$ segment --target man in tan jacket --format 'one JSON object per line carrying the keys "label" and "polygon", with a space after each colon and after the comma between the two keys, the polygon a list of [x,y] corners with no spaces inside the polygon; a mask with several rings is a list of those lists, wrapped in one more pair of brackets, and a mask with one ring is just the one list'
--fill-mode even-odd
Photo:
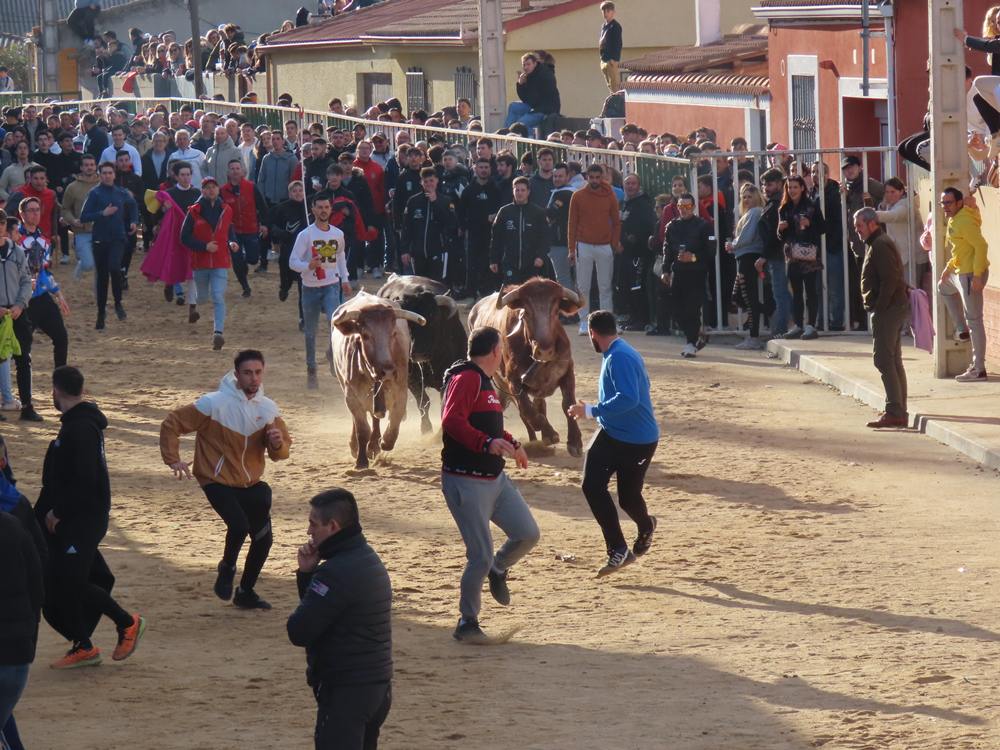
{"label": "man in tan jacket", "polygon": [[588,335],[587,321],[592,274],[596,268],[600,304],[601,308],[609,311],[613,309],[612,296],[613,254],[621,252],[621,220],[617,198],[604,176],[604,168],[598,164],[592,164],[587,170],[587,186],[573,193],[570,202],[567,230],[568,261],[576,266],[578,287],[585,305],[580,311],[580,335]]}
{"label": "man in tan jacket", "polygon": [[[80,223],[80,216],[88,194],[99,182],[96,158],[90,154],[82,154],[80,171],[75,180],[64,190],[60,223],[72,231],[77,261],[74,277],[79,280],[83,273],[94,268],[92,235],[93,223]],[[68,257],[68,247],[65,247],[65,257]]]}
{"label": "man in tan jacket", "polygon": [[[235,356],[234,370],[223,377],[218,391],[204,395],[193,404],[171,411],[161,425],[160,444],[162,458],[179,479],[196,477],[213,508],[227,525],[227,531],[224,552],[213,591],[223,600],[232,599],[235,606],[247,609],[270,609],[271,605],[255,593],[254,586],[266,561],[273,540],[270,520],[271,488],[261,479],[265,465],[265,453],[274,461],[288,458],[291,438],[276,404],[264,395],[261,387],[265,364],[262,352],[244,349]],[[179,436],[196,432],[194,461],[191,465],[180,459]],[[248,534],[251,541],[239,587],[232,593],[239,552]]]}

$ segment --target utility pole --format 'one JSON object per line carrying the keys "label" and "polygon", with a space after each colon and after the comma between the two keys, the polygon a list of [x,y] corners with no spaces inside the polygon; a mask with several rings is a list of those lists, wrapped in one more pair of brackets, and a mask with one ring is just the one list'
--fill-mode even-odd
{"label": "utility pole", "polygon": [[40,53],[36,59],[39,66],[38,82],[40,90],[47,91],[57,91],[59,87],[58,80],[58,52],[59,44],[56,24],[57,18],[56,0],[39,0],[39,14],[41,30],[41,48]]}
{"label": "utility pole", "polygon": [[199,11],[198,0],[188,0],[191,30],[192,48],[192,55],[194,66],[194,74],[195,94],[196,98],[201,99],[205,96],[204,79],[202,65],[201,40],[199,26]]}
{"label": "utility pole", "polygon": [[[969,162],[967,151],[967,131],[964,45],[953,36],[955,28],[965,28],[962,0],[928,0],[930,82],[931,158],[933,190],[933,267],[939,274],[950,258],[945,243],[946,219],[938,201],[945,187],[955,187],[964,193],[968,190]],[[934,352],[935,377],[944,378],[961,372],[968,363],[968,343],[959,344],[952,339],[953,323],[949,318],[940,293],[932,296],[935,329]]]}
{"label": "utility pole", "polygon": [[506,85],[504,65],[505,61],[505,44],[503,36],[503,24],[501,0],[479,0],[479,73],[481,96],[481,114],[485,132],[494,132],[503,126],[506,113]]}

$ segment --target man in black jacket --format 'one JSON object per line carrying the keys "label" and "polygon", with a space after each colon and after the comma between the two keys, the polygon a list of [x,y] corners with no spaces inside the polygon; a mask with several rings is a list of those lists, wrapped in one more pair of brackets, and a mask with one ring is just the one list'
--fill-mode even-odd
{"label": "man in black jacket", "polygon": [[467,271],[466,290],[477,298],[496,291],[498,284],[488,270],[490,241],[493,222],[503,203],[500,196],[500,189],[492,178],[492,162],[487,158],[477,158],[474,169],[475,176],[463,192],[458,202],[458,217],[460,230],[463,236]]}
{"label": "man in black jacket", "polygon": [[306,648],[307,680],[318,702],[315,736],[315,750],[376,750],[380,729],[391,707],[391,680],[393,672],[391,626],[392,591],[389,576],[378,554],[370,547],[362,533],[356,500],[348,490],[335,488],[311,498],[308,529],[311,540],[298,549],[297,584],[301,602],[286,624],[290,643]]}
{"label": "man in black jacket", "polygon": [[570,200],[575,189],[569,186],[570,176],[568,164],[560,162],[553,169],[553,189],[546,208],[546,212],[550,227],[550,255],[557,281],[567,288],[574,288],[568,256],[567,237]]}
{"label": "man in black jacket", "polygon": [[109,422],[94,403],[83,399],[84,378],[79,369],[63,365],[53,372],[53,401],[63,420],[58,437],[50,444],[43,463],[42,490],[35,508],[36,516],[47,530],[50,556],[46,585],[45,617],[52,627],[72,643],[70,651],[50,666],[59,669],[96,665],[101,662],[101,652],[90,640],[102,614],[113,620],[118,630],[118,642],[113,655],[114,660],[123,660],[133,653],[145,629],[145,619],[138,614],[132,615],[120,607],[110,593],[115,580],[98,548],[107,531],[110,511],[110,483],[105,456],[103,432]]}
{"label": "man in black jacket", "polygon": [[493,224],[490,255],[490,270],[494,273],[499,273],[503,284],[519,284],[537,275],[553,275],[544,273],[545,262],[548,258],[549,240],[547,222],[544,210],[530,202],[530,180],[522,176],[513,181],[514,202],[501,207]]}
{"label": "man in black jacket", "polygon": [[695,358],[698,348],[702,309],[705,300],[707,271],[714,261],[715,243],[711,239],[712,226],[696,214],[695,199],[691,194],[685,193],[678,197],[677,206],[680,216],[667,226],[664,242],[664,260],[662,281],[672,289],[675,317],[679,322],[687,341],[680,355],[686,358]]}
{"label": "man in black jacket", "polygon": [[774,305],[774,311],[770,318],[770,332],[772,337],[780,337],[787,332],[791,311],[791,296],[788,284],[786,267],[782,243],[778,236],[779,211],[782,195],[784,175],[780,170],[772,168],[764,172],[761,178],[764,194],[767,201],[759,221],[758,228],[764,247],[763,257],[756,262],[757,271],[761,272],[766,268],[770,279]]}
{"label": "man in black jacket", "polygon": [[651,318],[647,303],[648,294],[645,285],[648,278],[652,259],[652,254],[649,248],[649,238],[655,232],[657,220],[653,198],[643,191],[638,175],[631,174],[624,181],[625,201],[622,210],[622,242],[623,252],[615,257],[620,266],[618,281],[620,294],[629,312],[629,321],[624,329],[632,331],[641,331]]}
{"label": "man in black jacket", "polygon": [[295,181],[289,184],[289,199],[277,205],[271,210],[269,224],[271,238],[279,244],[279,287],[278,296],[280,301],[285,301],[293,284],[297,286],[299,294],[299,319],[302,320],[301,303],[301,275],[289,268],[289,257],[298,233],[308,225],[308,216],[305,206],[305,187],[301,181]]}
{"label": "man in black jacket", "polygon": [[516,86],[517,93],[520,100],[509,104],[505,125],[508,128],[517,121],[523,124],[530,130],[540,126],[546,115],[559,113],[559,97],[554,70],[550,65],[542,63],[534,52],[528,52],[521,57],[522,70],[518,75]]}
{"label": "man in black jacket", "polygon": [[438,179],[434,167],[424,167],[420,173],[422,192],[410,198],[403,213],[400,258],[404,269],[411,268],[413,273],[444,282],[448,276],[448,255],[455,243],[457,235],[457,219],[455,205],[450,199],[437,193]]}
{"label": "man in black jacket", "polygon": [[609,89],[612,94],[617,93],[621,88],[619,68],[623,44],[621,24],[615,19],[616,5],[609,0],[605,0],[600,6],[604,19],[599,38],[600,67]]}

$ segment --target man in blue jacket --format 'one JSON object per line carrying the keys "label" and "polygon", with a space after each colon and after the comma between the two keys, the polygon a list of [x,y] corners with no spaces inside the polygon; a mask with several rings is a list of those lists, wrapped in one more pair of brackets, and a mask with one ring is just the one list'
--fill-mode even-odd
{"label": "man in blue jacket", "polygon": [[301,602],[286,624],[291,643],[306,649],[307,679],[318,703],[315,749],[376,750],[380,729],[391,707],[391,680],[393,672],[391,628],[391,582],[383,563],[362,534],[355,497],[345,489],[334,488],[311,498],[308,529],[311,540],[299,548],[297,582]]}
{"label": "man in blue jacket", "polygon": [[120,321],[126,320],[126,313],[122,304],[123,278],[122,270],[124,253],[128,236],[135,234],[138,217],[138,207],[131,193],[124,188],[115,185],[116,167],[114,163],[104,162],[99,165],[100,184],[93,188],[87,196],[80,217],[81,223],[94,222],[92,235],[97,287],[96,295],[98,312],[96,330],[105,329],[105,310],[107,301],[108,283],[110,277],[116,315]]}
{"label": "man in blue jacket", "polygon": [[[585,461],[582,489],[593,514],[601,527],[607,545],[608,561],[598,572],[598,578],[616,572],[649,550],[657,523],[655,517],[649,515],[642,493],[644,478],[658,444],[659,428],[652,410],[649,379],[642,358],[635,349],[617,335],[615,316],[609,311],[599,310],[590,314],[588,321],[589,335],[595,350],[603,354],[597,404],[587,404],[581,400],[569,408],[568,413],[573,419],[597,418],[599,428],[589,447]],[[638,535],[631,550],[627,546],[608,485],[612,475],[617,475],[619,504],[637,525]]]}

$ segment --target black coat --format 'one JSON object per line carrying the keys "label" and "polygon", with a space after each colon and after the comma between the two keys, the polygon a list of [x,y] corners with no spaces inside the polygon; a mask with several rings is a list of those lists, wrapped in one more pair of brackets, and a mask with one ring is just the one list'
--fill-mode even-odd
{"label": "black coat", "polygon": [[[813,245],[819,248],[821,243],[822,237],[826,230],[826,224],[819,204],[804,194],[797,204],[788,204],[779,208],[779,221],[788,221],[788,226],[784,231],[778,230],[778,235],[784,244],[796,243]],[[809,226],[804,230],[799,230],[799,220],[802,216],[809,220]]]}
{"label": "black coat", "polygon": [[271,211],[269,222],[270,237],[277,241],[282,248],[291,248],[299,232],[309,224],[306,216],[303,202],[288,199],[276,205]]}
{"label": "black coat", "polygon": [[542,259],[544,263],[549,251],[549,232],[544,209],[530,203],[522,205],[511,203],[500,208],[493,225],[490,255],[490,263],[499,265],[506,283],[519,283],[534,275],[543,274],[544,266],[535,267],[535,259]]}
{"label": "black coat", "polygon": [[556,82],[554,67],[547,64],[538,64],[534,70],[523,83],[517,83],[516,87],[519,100],[531,106],[533,111],[547,114],[560,113],[560,100]]}
{"label": "black coat", "polygon": [[[712,225],[694,214],[690,219],[675,219],[666,226],[664,245],[665,257],[664,272],[677,273],[707,272],[714,263],[715,242],[711,240]],[[683,263],[677,260],[682,244],[687,252],[693,253],[696,257],[696,261]]]}
{"label": "black coat", "polygon": [[142,173],[141,177],[145,189],[153,190],[157,190],[167,181],[167,177],[169,173],[168,164],[170,149],[165,150],[165,156],[161,163],[159,171],[156,169],[151,155],[153,151],[152,149],[148,150],[141,158],[142,168]]}
{"label": "black coat", "polygon": [[392,591],[389,576],[379,556],[367,543],[359,525],[342,530],[323,542],[319,549],[322,562],[313,573],[297,572],[297,583],[301,602],[286,624],[290,642],[306,649],[308,682],[316,691],[321,686],[372,684],[391,681],[393,672],[391,626]]}
{"label": "black coat", "polygon": [[455,205],[451,198],[438,193],[435,200],[432,204],[426,194],[421,192],[408,200],[403,216],[400,254],[406,254],[428,258],[438,257],[452,249],[457,238],[457,217]]}
{"label": "black coat", "polygon": [[0,578],[0,665],[9,666],[29,664],[34,660],[40,614],[43,598],[43,586],[42,567],[35,544],[18,519],[8,513],[0,512],[0,571],[4,571]]}
{"label": "black coat", "polygon": [[497,184],[490,178],[484,186],[477,179],[473,179],[463,192],[458,202],[458,217],[461,228],[472,237],[477,238],[487,237],[491,229],[492,223],[489,217],[496,214],[503,204]]}
{"label": "black coat", "polygon": [[633,258],[643,258],[649,255],[649,239],[656,230],[657,218],[655,214],[655,204],[653,198],[645,193],[641,192],[635,196],[625,201],[622,211],[621,239],[623,248],[626,254]]}

